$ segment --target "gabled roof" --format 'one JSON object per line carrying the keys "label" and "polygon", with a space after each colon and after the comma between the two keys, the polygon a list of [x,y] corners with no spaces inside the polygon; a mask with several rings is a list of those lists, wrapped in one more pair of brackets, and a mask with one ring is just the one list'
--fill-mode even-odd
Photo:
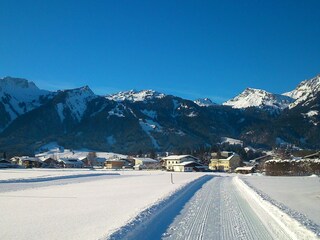
{"label": "gabled roof", "polygon": [[158,160],[153,159],[149,158],[133,158],[136,160],[142,161],[144,163],[158,163]]}
{"label": "gabled roof", "polygon": [[180,163],[176,164],[173,164],[173,166],[187,166],[191,164],[193,165],[202,166],[202,165],[194,161],[187,161],[185,162]]}
{"label": "gabled roof", "polygon": [[72,158],[61,158],[57,161],[62,162],[66,164],[83,164],[83,162],[78,159]]}
{"label": "gabled roof", "polygon": [[180,160],[184,158],[192,158],[196,160],[197,160],[197,158],[191,155],[169,155],[171,156],[164,157],[163,160]]}

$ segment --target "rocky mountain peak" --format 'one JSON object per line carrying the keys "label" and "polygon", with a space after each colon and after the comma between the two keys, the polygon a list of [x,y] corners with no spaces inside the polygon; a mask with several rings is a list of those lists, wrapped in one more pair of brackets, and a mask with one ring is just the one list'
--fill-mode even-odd
{"label": "rocky mountain peak", "polygon": [[131,91],[118,92],[120,93],[113,94],[106,96],[107,99],[119,102],[125,101],[136,102],[140,102],[148,100],[151,100],[155,98],[162,98],[166,96],[165,94],[152,90],[143,90],[139,91],[135,90],[129,90]]}
{"label": "rocky mountain peak", "polygon": [[203,107],[207,107],[212,106],[217,104],[213,102],[212,101],[212,100],[208,98],[205,98],[201,99],[197,99],[193,102],[199,106]]}
{"label": "rocky mountain peak", "polygon": [[309,80],[302,81],[297,87],[297,88],[292,91],[283,94],[283,95],[288,96],[294,99],[296,100],[291,104],[290,104],[289,108],[293,108],[301,103],[307,102],[315,97],[320,91],[320,75],[317,75],[317,76]]}
{"label": "rocky mountain peak", "polygon": [[237,108],[239,109],[244,108],[255,107],[263,109],[277,110],[281,110],[287,108],[289,104],[293,102],[293,99],[290,97],[271,93],[264,90],[252,88],[246,88],[242,93],[232,99],[222,104],[226,106],[230,106],[233,108]]}

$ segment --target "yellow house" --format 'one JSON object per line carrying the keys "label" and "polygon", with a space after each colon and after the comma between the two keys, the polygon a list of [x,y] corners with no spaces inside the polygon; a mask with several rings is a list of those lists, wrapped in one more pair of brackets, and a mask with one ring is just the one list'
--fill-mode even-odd
{"label": "yellow house", "polygon": [[233,171],[238,167],[240,166],[240,161],[241,163],[240,157],[239,155],[233,152],[230,152],[224,151],[219,154],[217,153],[213,153],[211,154],[212,158],[210,163],[209,165],[209,169],[212,170],[229,172]]}

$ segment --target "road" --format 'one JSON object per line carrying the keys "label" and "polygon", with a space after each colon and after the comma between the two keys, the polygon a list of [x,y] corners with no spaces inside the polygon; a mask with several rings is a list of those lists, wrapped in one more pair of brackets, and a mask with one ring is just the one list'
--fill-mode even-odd
{"label": "road", "polygon": [[[169,227],[164,235],[164,239],[182,239],[186,240],[197,239],[219,239],[223,240],[232,239],[242,239],[251,240],[261,239],[259,240],[275,239],[275,236],[270,232],[241,195],[240,192],[233,182],[231,177],[215,177],[204,185],[185,206],[183,210]],[[291,239],[285,233],[281,232],[276,239]]]}
{"label": "road", "polygon": [[[244,196],[243,190],[234,182],[234,177],[222,176],[216,176],[203,182],[197,191],[193,191],[193,196],[186,199],[181,207],[181,199],[184,192],[179,193],[180,198],[167,202],[165,206],[161,207],[160,212],[156,212],[144,222],[140,222],[136,227],[132,227],[133,223],[127,230],[123,229],[119,232],[112,235],[109,239],[156,239],[193,240],[197,239],[228,240],[238,239],[245,240],[270,240],[279,239],[284,240],[297,239],[292,233],[280,226],[278,222],[269,215],[261,206],[257,205],[253,208],[252,205],[247,202],[251,200]],[[305,238],[309,240],[314,238]]]}

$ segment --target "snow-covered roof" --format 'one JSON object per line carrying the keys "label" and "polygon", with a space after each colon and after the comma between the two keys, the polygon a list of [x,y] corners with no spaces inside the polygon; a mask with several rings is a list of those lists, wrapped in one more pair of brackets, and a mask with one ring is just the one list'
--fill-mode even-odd
{"label": "snow-covered roof", "polygon": [[82,164],[83,162],[78,159],[74,158],[61,158],[57,161],[62,162],[66,164]]}
{"label": "snow-covered roof", "polygon": [[154,159],[148,158],[133,158],[136,160],[142,161],[144,163],[158,163],[158,161]]}
{"label": "snow-covered roof", "polygon": [[187,161],[185,162],[180,163],[172,165],[175,166],[184,166],[194,163],[195,164],[199,164],[193,161]]}
{"label": "snow-covered roof", "polygon": [[31,161],[40,162],[41,160],[40,159],[36,157],[22,156],[20,157],[14,157],[14,159],[18,159],[22,161]]}
{"label": "snow-covered roof", "polygon": [[238,167],[234,170],[237,171],[242,171],[240,170],[245,171],[250,171],[255,168],[253,167],[255,166],[247,166],[245,167]]}
{"label": "snow-covered roof", "polygon": [[197,159],[196,157],[189,155],[169,155],[171,156],[164,157],[163,160],[180,160],[184,158],[190,158]]}
{"label": "snow-covered roof", "polygon": [[116,159],[107,159],[106,162],[126,162],[126,160],[122,159],[118,159],[114,158]]}

